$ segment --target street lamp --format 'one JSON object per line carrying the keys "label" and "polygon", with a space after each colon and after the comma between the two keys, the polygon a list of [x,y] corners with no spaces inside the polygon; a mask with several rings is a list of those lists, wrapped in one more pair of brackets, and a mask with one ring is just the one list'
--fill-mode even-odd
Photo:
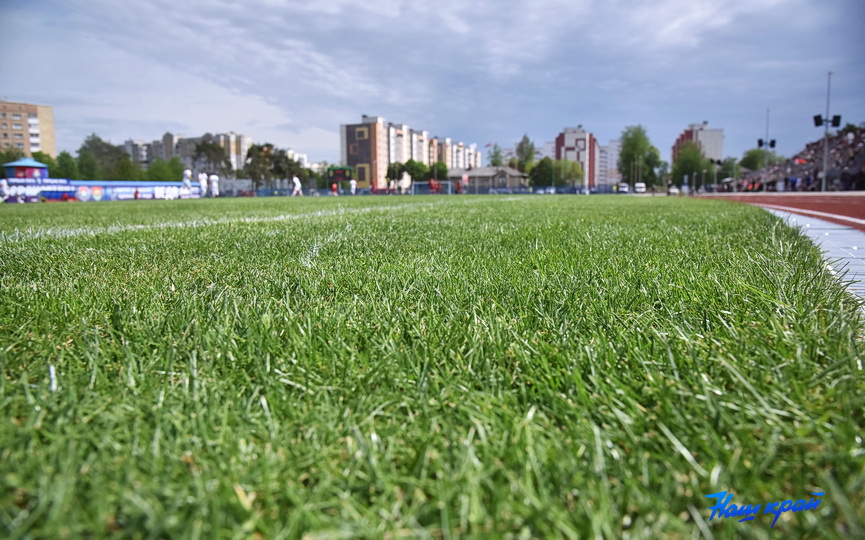
{"label": "street lamp", "polygon": [[[830,107],[830,97],[831,79],[832,71],[828,72],[826,111],[826,117],[818,115],[813,116],[815,127],[825,126],[824,131],[824,144],[823,171],[822,186],[821,191],[826,191],[826,186],[828,170],[828,131],[830,119],[829,113]],[[839,127],[841,123],[841,115],[836,115],[831,117],[831,123],[832,127]]]}
{"label": "street lamp", "polygon": [[[768,148],[774,148],[776,145],[776,140],[773,139],[769,140],[769,117],[770,109],[767,108],[766,121],[766,130],[765,139],[758,139],[758,148],[762,148],[765,146]],[[766,182],[768,182],[768,172],[769,150],[764,150],[763,155],[763,166],[766,176]]]}
{"label": "street lamp", "polygon": [[702,177],[701,184],[703,189],[705,190],[705,174],[707,171],[708,170],[704,169],[702,171]]}
{"label": "street lamp", "polygon": [[717,181],[717,177],[718,167],[722,166],[723,162],[719,159],[720,160],[711,160],[711,161],[713,168],[713,181],[714,189],[718,190]]}

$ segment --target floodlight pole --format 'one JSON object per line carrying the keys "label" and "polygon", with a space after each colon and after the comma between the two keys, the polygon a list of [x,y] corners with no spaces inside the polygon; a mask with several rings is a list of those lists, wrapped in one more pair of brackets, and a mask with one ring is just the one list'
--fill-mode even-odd
{"label": "floodlight pole", "polygon": [[827,93],[826,116],[824,122],[824,145],[823,168],[822,187],[821,191],[826,191],[828,168],[828,130],[830,118],[829,116],[830,106],[830,100],[831,78],[832,73],[831,71],[828,72]]}
{"label": "floodlight pole", "polygon": [[[771,109],[767,108],[766,119],[766,132],[764,142],[765,146],[770,146],[769,133],[769,122],[770,110]],[[766,175],[768,178],[768,163],[769,159],[768,150],[764,150],[764,170],[766,171]]]}

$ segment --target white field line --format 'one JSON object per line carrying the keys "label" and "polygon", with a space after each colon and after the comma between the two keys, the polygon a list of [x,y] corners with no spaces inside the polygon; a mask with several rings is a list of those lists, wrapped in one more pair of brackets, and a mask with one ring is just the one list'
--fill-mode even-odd
{"label": "white field line", "polygon": [[865,220],[841,215],[817,211],[811,210],[807,210],[791,207],[771,204],[757,203],[761,206],[790,213],[810,215],[814,217],[823,217],[846,221],[862,225],[865,225]]}
{"label": "white field line", "polygon": [[[215,219],[204,218],[186,221],[164,222],[149,224],[134,224],[124,225],[120,224],[98,227],[57,228],[17,230],[10,232],[0,232],[0,243],[10,244],[43,238],[59,239],[143,231],[173,229],[195,228],[240,223],[268,223],[320,217],[325,217],[382,212],[404,211],[432,207],[444,204],[444,200],[437,202],[410,203],[358,208],[341,208],[297,214],[283,214],[274,216],[230,217]],[[491,199],[463,201],[463,204],[482,203],[489,204]],[[503,201],[513,201],[521,199],[512,197],[491,200]]]}

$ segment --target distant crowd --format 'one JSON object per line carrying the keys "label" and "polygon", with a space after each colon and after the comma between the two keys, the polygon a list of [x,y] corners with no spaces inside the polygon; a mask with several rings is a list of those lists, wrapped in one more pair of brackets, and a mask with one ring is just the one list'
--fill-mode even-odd
{"label": "distant crowd", "polygon": [[[763,170],[750,172],[744,178],[737,181],[736,191],[819,191],[822,187],[824,140],[820,139],[806,145],[805,149],[787,160],[774,164]],[[826,189],[834,191],[865,190],[865,129],[858,128],[829,137],[828,142],[827,178]]]}

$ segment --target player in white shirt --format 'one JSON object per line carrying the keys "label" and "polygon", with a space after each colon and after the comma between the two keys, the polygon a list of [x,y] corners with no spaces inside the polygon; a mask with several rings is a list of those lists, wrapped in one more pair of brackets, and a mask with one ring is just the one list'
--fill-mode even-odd
{"label": "player in white shirt", "polygon": [[219,177],[215,174],[211,174],[209,177],[211,196],[215,198],[219,196]]}
{"label": "player in white shirt", "polygon": [[201,195],[200,193],[201,198],[205,198],[207,196],[208,184],[208,177],[207,173],[203,171],[199,173],[198,178],[200,189]]}
{"label": "player in white shirt", "polygon": [[294,176],[292,180],[294,188],[293,191],[292,196],[303,196],[302,189],[302,187],[300,179],[296,176]]}
{"label": "player in white shirt", "polygon": [[191,189],[191,185],[192,171],[188,168],[183,171],[183,175],[182,184],[184,188]]}
{"label": "player in white shirt", "polygon": [[356,195],[357,183],[357,181],[353,178],[351,178],[349,182],[351,195]]}

